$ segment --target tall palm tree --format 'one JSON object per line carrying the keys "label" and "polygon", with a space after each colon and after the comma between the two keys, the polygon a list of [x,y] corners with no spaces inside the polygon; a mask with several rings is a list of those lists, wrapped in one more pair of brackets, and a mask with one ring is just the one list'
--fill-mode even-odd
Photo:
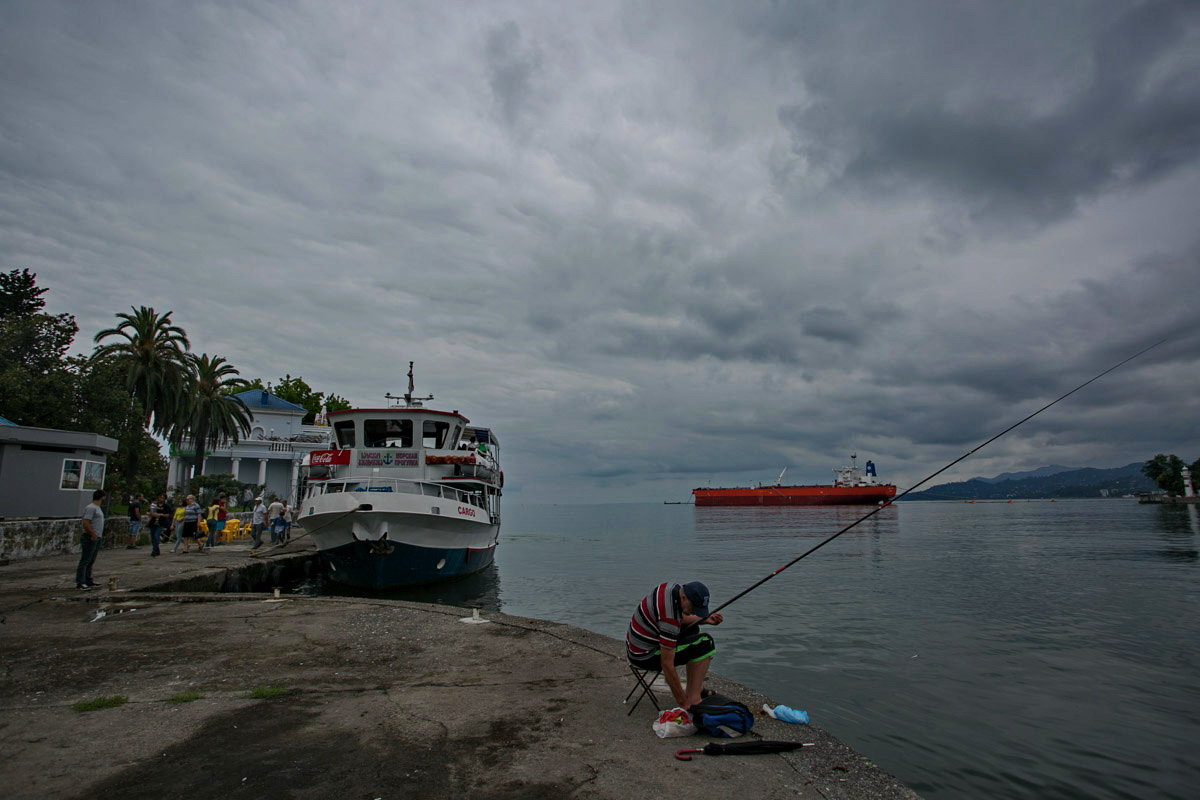
{"label": "tall palm tree", "polygon": [[[165,433],[176,425],[179,398],[187,370],[187,354],[190,344],[184,330],[172,323],[170,311],[159,315],[152,307],[143,306],[115,316],[121,321],[115,328],[105,329],[96,334],[94,341],[99,345],[90,357],[94,360],[111,358],[125,366],[127,388],[133,404],[139,404],[143,430],[152,429],[156,432]],[[138,454],[135,446],[128,455],[128,477],[135,482],[138,474]],[[100,345],[101,341],[114,338],[118,340]],[[129,492],[134,491],[134,485],[129,485]]]}
{"label": "tall palm tree", "polygon": [[230,439],[236,442],[251,431],[251,414],[240,398],[232,394],[247,383],[238,377],[239,371],[223,357],[204,355],[189,357],[190,371],[179,422],[170,433],[171,440],[176,443],[190,439],[195,453],[193,477],[204,473],[205,448],[216,447],[221,440]]}

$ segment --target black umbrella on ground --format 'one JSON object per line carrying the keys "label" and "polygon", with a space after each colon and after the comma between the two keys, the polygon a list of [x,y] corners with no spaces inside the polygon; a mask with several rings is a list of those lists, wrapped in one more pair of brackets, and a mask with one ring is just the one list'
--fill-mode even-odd
{"label": "black umbrella on ground", "polygon": [[682,760],[692,760],[692,754],[697,753],[708,755],[744,755],[777,753],[790,751],[803,747],[804,743],[768,740],[733,742],[727,744],[714,742],[708,744],[702,749],[681,749],[676,751],[675,758]]}

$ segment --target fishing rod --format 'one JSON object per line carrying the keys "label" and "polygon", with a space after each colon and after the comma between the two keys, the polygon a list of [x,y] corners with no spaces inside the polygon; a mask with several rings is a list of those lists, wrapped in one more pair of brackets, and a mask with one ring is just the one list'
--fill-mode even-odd
{"label": "fishing rod", "polygon": [[1164,338],[1117,363],[998,433],[929,475],[900,494],[890,499],[809,549],[718,606],[710,614],[715,613],[728,606],[816,551],[873,516],[932,479],[1061,401],[1092,383],[1167,341],[1169,339]]}

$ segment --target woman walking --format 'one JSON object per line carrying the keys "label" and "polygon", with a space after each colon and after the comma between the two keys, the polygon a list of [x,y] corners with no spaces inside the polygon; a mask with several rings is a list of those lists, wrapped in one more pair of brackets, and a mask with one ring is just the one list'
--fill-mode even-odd
{"label": "woman walking", "polygon": [[197,503],[194,495],[188,495],[183,510],[183,527],[182,532],[184,554],[189,553],[191,541],[195,541],[198,547],[199,552],[204,552],[204,545],[199,536],[199,522],[204,511]]}

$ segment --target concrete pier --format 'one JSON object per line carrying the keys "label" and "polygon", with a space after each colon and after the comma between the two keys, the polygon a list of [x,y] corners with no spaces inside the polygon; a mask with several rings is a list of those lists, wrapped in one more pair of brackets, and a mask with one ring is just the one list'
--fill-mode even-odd
{"label": "concrete pier", "polygon": [[[703,736],[660,740],[650,730],[656,711],[645,701],[631,717],[621,701],[632,684],[619,641],[561,624],[484,611],[488,624],[462,624],[468,610],[393,600],[215,592],[253,564],[260,570],[305,555],[306,540],[260,559],[242,545],[225,545],[208,554],[148,556],[148,549],[102,551],[95,579],[116,588],[82,592],[73,588],[74,556],[55,556],[0,566],[0,730],[5,796],[12,798],[364,798],[630,798],[685,796],[699,798],[916,798],[912,791],[817,726],[793,726],[760,716],[753,733],[764,738],[815,743],[790,754],[737,757],[696,756],[690,763],[673,758],[675,749],[705,745]],[[768,698],[714,675],[709,684],[757,709]],[[102,696],[124,696],[120,706],[80,712],[72,705]]]}

